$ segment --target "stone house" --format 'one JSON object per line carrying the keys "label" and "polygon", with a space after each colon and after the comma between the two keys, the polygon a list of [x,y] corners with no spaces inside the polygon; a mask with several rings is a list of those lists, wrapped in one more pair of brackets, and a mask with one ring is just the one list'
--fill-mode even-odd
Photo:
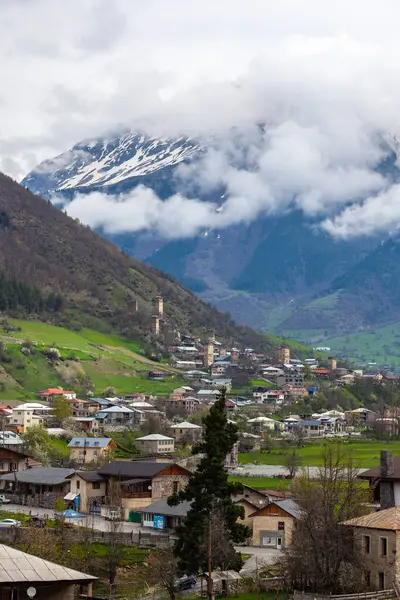
{"label": "stone house", "polygon": [[168,497],[174,493],[180,491],[186,487],[190,475],[190,471],[172,461],[156,460],[130,461],[114,461],[98,469],[97,473],[107,481],[107,491],[110,486],[116,485],[120,488],[121,500],[125,519],[129,520],[129,513],[135,513],[137,509],[148,505],[156,500]]}
{"label": "stone house", "polygon": [[187,439],[191,442],[195,442],[199,440],[202,434],[202,427],[198,425],[185,421],[169,427],[173,432],[173,434],[177,443],[183,439]]}
{"label": "stone house", "polygon": [[175,446],[175,442],[174,438],[165,436],[160,434],[151,434],[136,439],[135,444],[138,451],[143,453],[152,454],[161,454],[170,453],[174,452]]}
{"label": "stone house", "polygon": [[95,461],[101,458],[106,458],[107,456],[111,456],[113,449],[117,447],[117,446],[113,440],[108,438],[76,437],[71,439],[68,445],[69,449],[69,455],[70,459],[77,462],[86,463]]}
{"label": "stone house", "polygon": [[376,512],[346,521],[342,525],[353,530],[353,539],[362,559],[365,572],[365,580],[367,588],[371,590],[392,589],[394,582],[399,582],[400,576],[400,507],[393,507],[388,509]]}
{"label": "stone house", "polygon": [[253,526],[253,546],[259,546],[280,549],[285,549],[290,545],[293,531],[296,525],[296,521],[299,517],[300,511],[299,506],[291,498],[273,502],[261,508],[252,514]]}

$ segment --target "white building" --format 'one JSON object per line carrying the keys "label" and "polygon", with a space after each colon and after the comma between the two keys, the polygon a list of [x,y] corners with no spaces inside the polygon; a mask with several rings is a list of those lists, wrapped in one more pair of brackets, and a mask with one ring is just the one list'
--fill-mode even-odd
{"label": "white building", "polygon": [[137,449],[141,452],[152,454],[162,454],[174,452],[175,446],[175,442],[174,438],[161,435],[162,434],[152,434],[139,438],[137,438],[135,444]]}
{"label": "white building", "polygon": [[27,402],[13,408],[10,416],[8,417],[10,426],[14,428],[21,428],[23,433],[25,431],[30,427],[36,425],[43,425],[53,409],[40,403],[34,402]]}

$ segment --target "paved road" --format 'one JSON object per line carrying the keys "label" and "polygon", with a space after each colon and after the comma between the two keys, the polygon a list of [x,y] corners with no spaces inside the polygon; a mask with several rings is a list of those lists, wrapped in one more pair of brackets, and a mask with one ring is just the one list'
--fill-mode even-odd
{"label": "paved road", "polygon": [[[79,526],[92,527],[99,531],[109,531],[110,524],[104,517],[98,516],[91,516],[91,515],[83,519],[68,519],[68,522],[74,525]],[[54,517],[54,511],[52,510],[35,507],[24,506],[13,504],[5,504],[1,506],[1,510],[5,510],[11,512],[45,516],[52,518]],[[126,532],[138,531],[140,530],[148,533],[152,531],[148,528],[144,528],[137,524],[123,521],[121,524],[121,531]]]}
{"label": "paved road", "polygon": [[[250,464],[245,464],[238,468],[230,471],[230,475],[264,477],[272,477],[275,475],[287,475],[288,471],[284,466],[278,465]],[[312,466],[301,467],[306,470],[310,477],[314,477],[318,476],[320,467]],[[367,469],[357,469],[361,473]]]}

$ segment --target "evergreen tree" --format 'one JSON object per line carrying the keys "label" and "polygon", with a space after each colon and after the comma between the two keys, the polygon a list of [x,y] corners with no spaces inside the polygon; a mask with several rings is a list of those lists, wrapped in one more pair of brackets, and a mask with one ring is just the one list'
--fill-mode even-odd
{"label": "evergreen tree", "polygon": [[[178,538],[175,549],[180,571],[189,574],[207,570],[210,553],[212,569],[240,569],[242,562],[239,553],[235,552],[233,543],[243,543],[249,535],[249,528],[236,521],[244,516],[244,509],[233,502],[232,496],[244,490],[242,484],[229,482],[225,464],[226,457],[238,439],[237,426],[227,422],[225,411],[226,391],[222,390],[217,400],[203,420],[203,440],[193,448],[192,454],[203,454],[197,469],[190,477],[187,487],[182,491],[169,498],[169,504],[175,505],[185,500],[192,503],[184,524],[177,529]],[[220,527],[215,526],[216,514]],[[219,553],[215,548],[224,548]],[[210,544],[212,548],[211,554],[209,550]]]}

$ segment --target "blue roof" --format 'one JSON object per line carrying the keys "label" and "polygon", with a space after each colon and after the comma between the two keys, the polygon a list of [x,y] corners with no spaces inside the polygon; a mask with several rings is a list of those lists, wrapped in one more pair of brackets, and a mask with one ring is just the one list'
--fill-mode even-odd
{"label": "blue roof", "polygon": [[67,446],[72,447],[89,447],[91,448],[96,447],[104,448],[110,443],[111,439],[109,438],[101,438],[79,437],[73,437]]}
{"label": "blue roof", "polygon": [[320,426],[321,424],[322,423],[318,420],[301,420],[297,422],[299,425],[308,426]]}

